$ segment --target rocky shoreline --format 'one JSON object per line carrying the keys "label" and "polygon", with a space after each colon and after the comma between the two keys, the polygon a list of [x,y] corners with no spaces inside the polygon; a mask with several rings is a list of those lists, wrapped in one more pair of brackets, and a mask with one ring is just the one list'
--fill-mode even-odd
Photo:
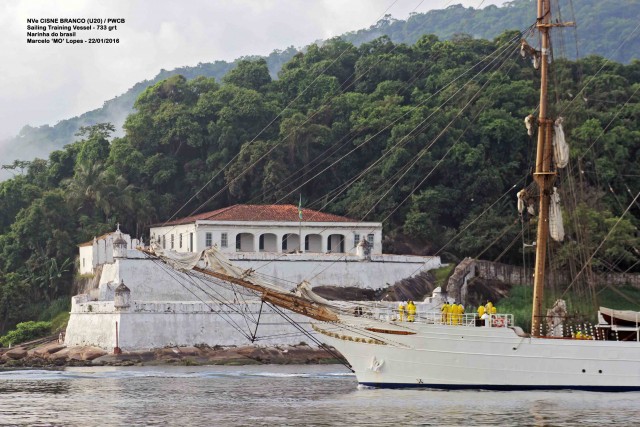
{"label": "rocky shoreline", "polygon": [[88,346],[78,347],[68,347],[55,341],[30,349],[18,346],[10,349],[0,349],[0,368],[20,368],[80,366],[122,366],[177,365],[187,366],[208,365],[244,365],[267,364],[325,364],[340,363],[337,359],[321,348],[316,348],[303,344],[292,346],[262,347],[258,346],[228,347],[214,346],[170,347],[146,351],[124,352],[118,355],[108,353],[103,349]]}

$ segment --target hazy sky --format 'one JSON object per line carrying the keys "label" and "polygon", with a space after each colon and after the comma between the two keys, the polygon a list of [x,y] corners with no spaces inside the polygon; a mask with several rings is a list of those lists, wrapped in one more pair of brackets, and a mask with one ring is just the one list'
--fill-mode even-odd
{"label": "hazy sky", "polygon": [[[275,49],[282,49],[289,46],[302,47],[316,40],[371,26],[386,13],[403,20],[412,12],[424,12],[459,3],[477,8],[502,3],[506,0],[223,0],[3,0],[0,4],[0,51],[3,57],[0,63],[0,139],[16,135],[24,124],[35,126],[54,123],[99,107],[105,101],[123,93],[137,82],[152,78],[163,68],[168,70],[181,66],[220,60],[230,60],[249,54],[266,55]],[[119,44],[27,44],[27,18],[124,18],[126,22],[113,31],[84,33],[92,36],[120,38]]]}

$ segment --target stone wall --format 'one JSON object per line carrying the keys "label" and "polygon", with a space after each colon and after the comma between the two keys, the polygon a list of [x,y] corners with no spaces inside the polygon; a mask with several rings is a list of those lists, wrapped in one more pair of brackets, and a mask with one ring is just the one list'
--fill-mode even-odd
{"label": "stone wall", "polygon": [[254,269],[257,273],[286,282],[297,283],[307,280],[314,286],[350,286],[360,288],[380,289],[395,283],[400,280],[414,276],[420,272],[441,267],[440,257],[428,257],[401,255],[372,255],[370,261],[362,261],[357,256],[340,254],[290,254],[286,255],[269,253],[237,253],[228,255],[231,261],[236,265],[244,269]]}
{"label": "stone wall", "polygon": [[[124,351],[145,350],[170,346],[191,346],[201,344],[214,345],[247,345],[249,341],[247,337],[230,325],[231,322],[242,329],[245,334],[252,334],[255,330],[255,324],[244,320],[243,314],[257,318],[260,308],[260,302],[250,303],[246,307],[247,312],[242,314],[235,311],[244,308],[238,305],[232,311],[229,306],[214,302],[133,302],[130,309],[122,311],[114,310],[113,301],[88,301],[74,304],[65,336],[65,345],[70,346],[96,346],[112,352],[116,342],[116,321],[118,325],[119,347]],[[267,345],[288,344],[293,345],[309,339],[289,325],[289,323],[268,307],[263,306],[256,344]],[[308,318],[295,315],[290,316],[306,329],[310,331]]]}
{"label": "stone wall", "polygon": [[[521,267],[487,261],[478,260],[476,263],[476,274],[481,278],[499,280],[514,285],[524,285],[531,286],[533,283],[533,269],[525,269]],[[607,284],[619,286],[627,284],[636,288],[640,289],[640,274],[609,273],[594,275],[597,286]],[[547,275],[546,280],[546,284],[552,286],[556,284],[566,284],[572,282],[567,274],[555,272]]]}

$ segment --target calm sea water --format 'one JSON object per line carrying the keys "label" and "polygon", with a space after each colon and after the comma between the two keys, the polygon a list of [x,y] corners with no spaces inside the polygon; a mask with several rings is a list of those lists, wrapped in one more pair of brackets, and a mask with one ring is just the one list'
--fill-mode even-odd
{"label": "calm sea water", "polygon": [[0,425],[128,426],[137,425],[190,426],[287,426],[373,425],[382,426],[429,425],[559,426],[570,425],[595,426],[612,425],[631,426],[640,424],[640,393],[625,393],[615,394],[565,391],[545,392],[511,392],[367,389],[358,387],[355,377],[339,366],[279,366],[263,365],[240,367],[116,367],[68,368],[62,371],[27,370],[0,371]]}

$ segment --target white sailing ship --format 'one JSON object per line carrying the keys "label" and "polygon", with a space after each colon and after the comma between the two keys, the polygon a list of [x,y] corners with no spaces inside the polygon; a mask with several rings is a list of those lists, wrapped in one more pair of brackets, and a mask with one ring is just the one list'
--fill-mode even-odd
{"label": "white sailing ship", "polygon": [[[565,25],[552,20],[549,0],[538,0],[537,27],[541,37],[541,48],[537,51],[523,41],[522,53],[532,56],[541,73],[539,116],[537,120],[527,119],[527,127],[538,126],[537,159],[534,178],[540,191],[534,286],[534,298],[531,335],[515,325],[511,314],[494,314],[479,322],[475,314],[444,316],[439,312],[417,312],[411,323],[389,309],[354,303],[328,301],[316,296],[304,282],[292,293],[261,279],[251,271],[242,271],[226,260],[224,255],[213,249],[192,256],[180,255],[180,259],[165,251],[147,252],[159,256],[175,267],[184,270],[194,269],[200,277],[245,288],[259,295],[263,302],[314,318],[314,329],[325,343],[338,350],[346,359],[361,385],[379,387],[427,387],[457,389],[468,388],[504,390],[537,389],[571,389],[613,391],[640,390],[640,316],[626,313],[624,326],[604,322],[598,330],[622,328],[632,333],[633,340],[611,340],[609,334],[598,333],[585,337],[541,336],[542,306],[547,244],[551,223],[557,225],[550,231],[552,235],[562,233],[560,219],[549,215],[550,205],[553,212],[555,167],[561,167],[563,150],[559,149],[552,162],[552,139],[560,133],[547,113],[547,77],[550,50],[549,33],[552,27]],[[603,313],[611,319],[611,312],[603,309]]]}

